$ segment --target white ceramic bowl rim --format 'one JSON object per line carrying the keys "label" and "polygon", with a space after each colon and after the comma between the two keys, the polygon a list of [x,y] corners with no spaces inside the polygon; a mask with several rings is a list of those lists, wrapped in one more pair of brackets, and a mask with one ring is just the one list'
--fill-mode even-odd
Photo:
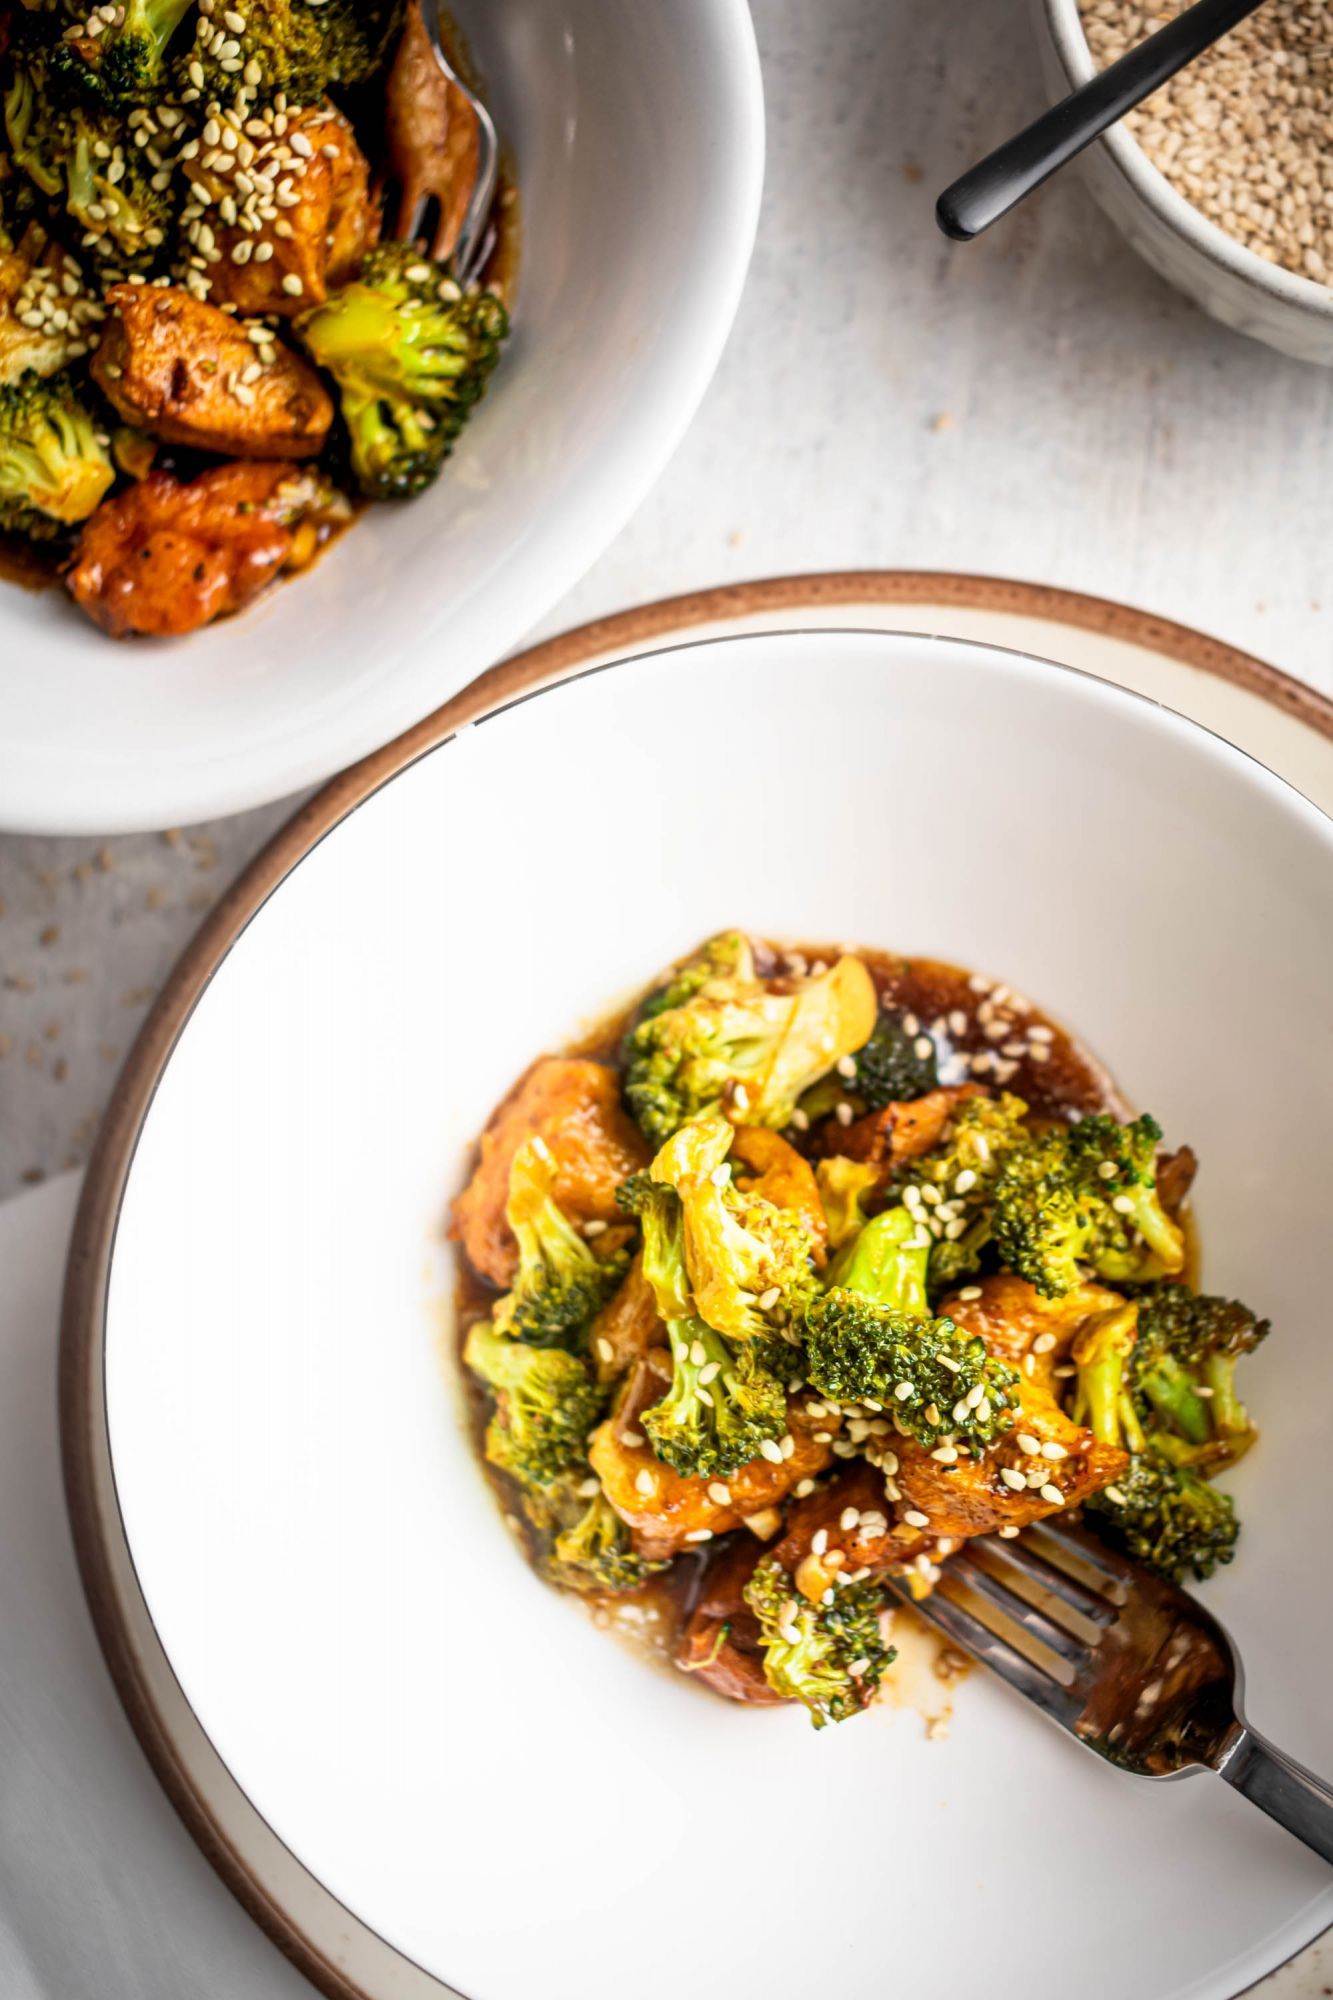
{"label": "white ceramic bowl rim", "polygon": [[[1297,814],[1306,821],[1333,858],[1333,820],[1292,784],[1218,732],[1185,716],[1167,704],[1084,669],[1047,659],[1023,650],[985,642],[869,627],[803,628],[799,633],[769,629],[683,642],[666,650],[684,656],[703,650],[754,646],[783,639],[827,639],[834,645],[853,639],[870,639],[886,645],[909,643],[928,654],[932,648],[964,653],[979,659],[999,657],[1040,673],[1057,673],[1092,685],[1117,705],[1124,699],[1135,702],[1167,719],[1171,728],[1208,737],[1230,758],[1238,759],[1260,776],[1260,784],[1275,796],[1297,801]],[[187,1028],[215,973],[230,955],[262,909],[321,844],[361,807],[425,759],[465,738],[469,732],[541,696],[552,695],[595,676],[652,662],[661,667],[664,655],[659,649],[639,651],[595,664],[500,703],[392,770],[370,790],[353,800],[331,825],[321,828],[222,945],[182,1015],[176,1031],[159,1060],[152,1084],[146,1093],[116,1189],[110,1247],[100,1302],[102,1326],[108,1323],[111,1274],[125,1196],[158,1087]],[[1283,1936],[1283,1947],[1298,1950],[1323,1928],[1322,1921],[1293,1944],[1289,1932]],[[151,1618],[151,1607],[142,1586],[134,1551],[126,1532],[129,1559]],[[117,1480],[113,1451],[109,1455],[113,1490]],[[459,1992],[430,1971],[445,1992]],[[358,1921],[375,1930],[366,1916],[358,1912]],[[102,1354],[104,1389],[107,1358],[105,1345]],[[384,1939],[395,1950],[403,1950],[390,1939]],[[298,1852],[302,1866],[311,1866]]]}
{"label": "white ceramic bowl rim", "polygon": [[[1152,161],[1122,121],[1103,134],[1101,142],[1140,197],[1175,230],[1230,273],[1300,309],[1326,316],[1333,308],[1333,288],[1265,260],[1229,234],[1180,193]],[[1043,0],[1053,44],[1073,88],[1084,84],[1099,72],[1082,26],[1079,0]]]}

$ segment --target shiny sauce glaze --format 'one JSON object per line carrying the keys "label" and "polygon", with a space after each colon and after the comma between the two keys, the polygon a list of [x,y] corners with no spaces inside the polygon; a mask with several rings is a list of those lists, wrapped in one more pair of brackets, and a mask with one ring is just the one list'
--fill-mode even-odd
{"label": "shiny sauce glaze", "polygon": [[[753,940],[758,974],[767,979],[816,972],[849,950],[869,969],[882,1007],[903,1016],[906,1028],[931,1036],[942,1084],[973,1082],[1021,1096],[1036,1115],[1054,1118],[1108,1111],[1122,1118],[1130,1111],[1107,1070],[1088,1050],[1026,997],[999,981],[935,959],[913,958],[842,944],[777,947]],[[735,1543],[735,1535],[726,1535],[700,1549],[681,1552],[666,1571],[629,1594],[585,1598],[597,1623],[617,1632],[651,1660],[669,1665],[679,1634],[701,1593],[708,1570]],[[490,1408],[487,1393],[459,1360],[474,1446],[511,1529],[530,1563],[536,1561],[539,1546],[508,1477],[485,1460],[482,1446]],[[454,1299],[454,1347],[458,1358],[469,1326],[489,1313],[498,1293],[459,1254]],[[639,999],[557,1053],[616,1063],[625,1032],[636,1020]],[[925,1629],[918,1624],[913,1646],[920,1674],[921,1645],[928,1644],[941,1683],[966,1672],[966,1662],[924,1639]],[[931,1727],[944,1711],[916,1692],[892,1688],[892,1669],[885,1682],[889,1700],[920,1709]],[[788,1130],[786,1137],[812,1156],[821,1149],[814,1135]],[[899,1611],[896,1620],[911,1623],[911,1613]]]}

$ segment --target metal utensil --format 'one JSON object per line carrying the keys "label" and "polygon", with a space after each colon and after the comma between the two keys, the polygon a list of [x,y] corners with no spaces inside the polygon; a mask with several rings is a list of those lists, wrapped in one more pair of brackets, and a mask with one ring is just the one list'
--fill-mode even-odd
{"label": "metal utensil", "polygon": [[892,1587],[917,1614],[999,1676],[1089,1748],[1128,1772],[1160,1779],[1210,1768],[1328,1861],[1333,1861],[1333,1788],[1270,1744],[1242,1718],[1242,1668],[1226,1631],[1189,1594],[1121,1557],[1083,1528],[1049,1519],[1017,1539],[977,1538],[943,1563],[941,1582],[927,1598],[915,1602],[903,1584]]}
{"label": "metal utensil", "polygon": [[[464,287],[479,275],[495,242],[491,218],[499,174],[499,143],[495,125],[485,105],[455,70],[444,45],[438,0],[411,0],[389,88],[388,149],[399,198],[391,233],[400,241],[424,241],[433,259],[449,264],[451,275]],[[426,229],[432,204],[435,209],[433,230]]]}
{"label": "metal utensil", "polygon": [[944,234],[964,242],[979,235],[1111,126],[1262,4],[1264,0],[1198,0],[1190,7],[1049,110],[950,185],[938,198],[935,215]]}

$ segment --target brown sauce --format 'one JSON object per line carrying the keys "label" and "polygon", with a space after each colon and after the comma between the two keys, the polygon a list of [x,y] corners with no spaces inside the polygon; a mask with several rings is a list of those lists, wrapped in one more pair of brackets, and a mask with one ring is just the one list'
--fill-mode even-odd
{"label": "brown sauce", "polygon": [[[942,1082],[976,1080],[1022,1097],[1041,1116],[1058,1117],[1104,1111],[1123,1117],[1130,1111],[1107,1070],[1088,1050],[1026,997],[1004,985],[945,962],[841,945],[770,946],[755,940],[756,968],[766,978],[813,969],[851,949],[867,965],[883,1007],[914,1016],[935,1042]],[[678,1554],[670,1568],[632,1593],[586,1600],[594,1618],[658,1664],[669,1662],[682,1627],[697,1600],[709,1566],[730,1546],[733,1537],[724,1537],[703,1549]],[[464,1384],[473,1445],[505,1515],[529,1561],[535,1563],[540,1549],[510,1479],[484,1459],[484,1433],[489,1414],[488,1395],[459,1359],[467,1328],[489,1313],[498,1293],[459,1255],[454,1297],[453,1346]],[[643,994],[555,1053],[616,1064],[624,1034],[636,1015]],[[890,1703],[918,1708],[935,1734],[944,1712],[908,1690],[917,1667],[889,1690]],[[916,1626],[912,1652],[919,1665],[923,1648],[937,1645],[908,1612],[895,1616]],[[1193,1283],[1196,1246],[1191,1228],[1190,1278]],[[1049,1052],[1034,1060],[1033,1047]],[[967,1671],[961,1661],[950,1673]]]}

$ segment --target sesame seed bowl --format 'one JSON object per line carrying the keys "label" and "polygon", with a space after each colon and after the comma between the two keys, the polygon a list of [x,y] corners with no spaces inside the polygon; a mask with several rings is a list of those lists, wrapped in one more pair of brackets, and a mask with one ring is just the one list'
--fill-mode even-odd
{"label": "sesame seed bowl", "polygon": [[[1302,40],[1320,9],[1297,0],[1280,0],[1284,16],[1276,28],[1266,7],[1129,119],[1110,129],[1083,157],[1080,168],[1095,199],[1139,254],[1165,279],[1222,323],[1301,360],[1333,366],[1333,262],[1325,262],[1325,180],[1318,163],[1320,132],[1333,117],[1333,60],[1323,43],[1302,54]],[[1081,85],[1123,49],[1181,10],[1174,0],[1143,8],[1108,0],[1032,0],[1043,70],[1053,96]]]}
{"label": "sesame seed bowl", "polygon": [[[1006,981],[1108,1064],[1120,1089],[1198,1147],[1203,1280],[1264,1304],[1276,1329],[1250,1385],[1263,1437],[1234,1474],[1244,1550],[1202,1589],[1244,1650],[1254,1718],[1315,1768],[1333,1767],[1326,1666],[1333,1630],[1318,1575],[1333,1524],[1322,1303],[1325,1192],[1333,1177],[1333,1053],[1326,1030],[1333,910],[1333,823],[1257,763],[1183,718],[1101,681],[989,646],[904,634],[808,630],[707,641],[621,661],[453,721],[326,794],[265,858],[163,1002],[125,1087],[111,1153],[93,1172],[109,1274],[96,1280],[109,1497],[156,1634],[199,1727],[278,1841],[409,1969],[394,1992],[556,2000],[839,1994],[877,2000],[886,1989],[974,2000],[983,1939],[985,1992],[1004,2000],[1030,1994],[1034,1957],[1013,1935],[1014,1908],[1041,1899],[1044,1962],[1076,1958],[1085,2000],[1228,2000],[1333,1919],[1328,1871],[1221,1785],[1137,1783],[1088,1755],[979,1674],[952,1689],[952,1732],[931,1741],[910,1701],[816,1733],[798,1710],[736,1708],[598,1631],[584,1609],[531,1576],[473,1455],[447,1314],[456,1269],[440,1225],[490,1108],[532,1053],[567,1046],[686,942],[739,920],[767,939],[873,940]],[[731,757],[676,813],[644,800],[643,744],[663,771],[697,772],[701,722]],[[596,904],[549,893],[554,850]],[[485,833],[488,866],[454,865]]]}

